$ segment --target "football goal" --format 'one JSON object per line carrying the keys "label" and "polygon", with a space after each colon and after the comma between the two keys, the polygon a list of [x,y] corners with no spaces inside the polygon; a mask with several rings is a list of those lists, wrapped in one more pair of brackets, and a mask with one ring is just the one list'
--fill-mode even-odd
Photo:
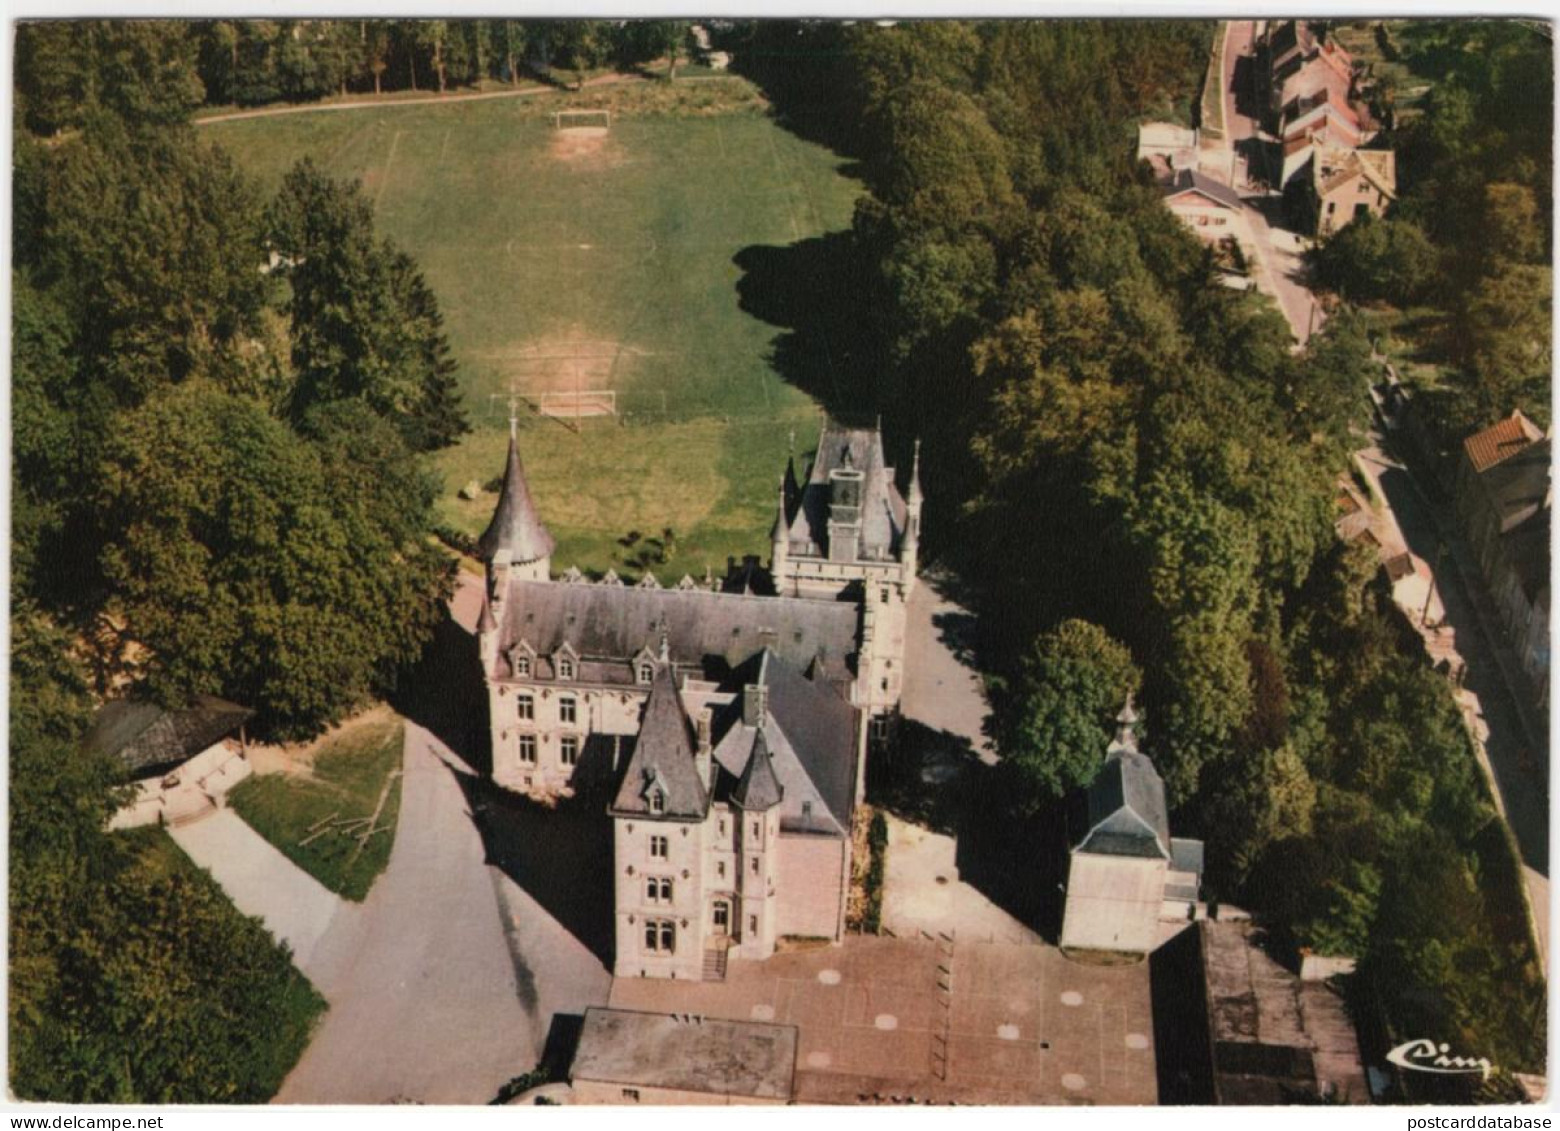
{"label": "football goal", "polygon": [[554,112],[554,122],[556,130],[581,130],[606,131],[611,125],[611,114],[609,110],[600,109],[596,110],[564,110]]}

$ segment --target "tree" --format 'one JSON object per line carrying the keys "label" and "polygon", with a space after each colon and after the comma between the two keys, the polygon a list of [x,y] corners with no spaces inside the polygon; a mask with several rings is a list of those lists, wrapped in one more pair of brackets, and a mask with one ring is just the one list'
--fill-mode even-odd
{"label": "tree", "polygon": [[83,125],[95,112],[106,112],[136,126],[182,123],[206,97],[198,66],[199,47],[188,23],[179,20],[36,21],[17,26],[17,95],[27,129],[46,134]]}
{"label": "tree", "polygon": [[124,416],[108,444],[95,504],[102,537],[101,565],[130,638],[148,650],[143,672],[148,691],[170,701],[195,692],[216,693],[257,708],[259,729],[281,736],[309,735],[393,682],[395,671],[418,656],[451,585],[450,563],[424,540],[434,490],[389,426],[359,405],[319,408],[308,417],[309,438],[298,437],[252,402],[194,381],[164,393]]}
{"label": "tree", "polygon": [[419,451],[450,444],[467,427],[459,404],[452,360],[435,298],[411,260],[374,235],[372,209],[358,185],[330,180],[306,158],[288,173],[270,212],[270,237],[291,287],[292,360],[297,376],[289,411],[300,422],[317,405],[357,397],[394,424]]}
{"label": "tree", "polygon": [[1011,686],[1002,688],[994,720],[994,736],[1012,784],[1015,810],[1029,814],[1092,780],[1103,759],[1114,716],[1142,681],[1127,649],[1096,625],[1068,619],[1038,638]]}

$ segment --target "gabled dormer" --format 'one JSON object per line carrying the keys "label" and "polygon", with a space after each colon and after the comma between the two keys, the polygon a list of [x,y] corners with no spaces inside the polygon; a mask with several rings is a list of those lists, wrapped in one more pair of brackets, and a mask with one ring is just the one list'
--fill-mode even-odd
{"label": "gabled dormer", "polygon": [[648,687],[653,682],[657,664],[657,655],[647,643],[634,657],[632,661],[635,681],[640,686]]}
{"label": "gabled dormer", "polygon": [[528,642],[523,638],[509,648],[506,656],[512,678],[531,678],[535,671],[536,652]]}
{"label": "gabled dormer", "polygon": [[565,640],[553,654],[552,658],[554,677],[560,681],[572,681],[578,678],[579,664],[579,655],[569,643]]}
{"label": "gabled dormer", "polygon": [[666,814],[668,793],[667,787],[659,772],[651,767],[646,767],[646,783],[642,793],[648,813],[653,816],[661,816]]}

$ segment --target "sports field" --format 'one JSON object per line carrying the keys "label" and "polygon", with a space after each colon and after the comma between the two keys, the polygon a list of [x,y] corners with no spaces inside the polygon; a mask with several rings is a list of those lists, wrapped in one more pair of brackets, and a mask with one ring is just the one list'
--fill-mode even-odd
{"label": "sports field", "polygon": [[[308,154],[332,175],[358,178],[374,202],[381,230],[416,257],[440,300],[475,433],[437,459],[446,481],[440,512],[450,525],[477,534],[491,511],[494,495],[461,501],[456,492],[473,479],[485,485],[502,470],[509,394],[614,390],[618,415],[569,423],[523,414],[522,451],[540,508],[559,542],[553,569],[624,570],[631,553],[618,542],[632,531],[659,537],[668,526],[676,533],[666,563],[654,567],[664,580],[722,570],[727,555],[764,551],[790,430],[804,453],[817,436],[818,408],[779,378],[767,360],[778,329],[739,309],[737,253],[752,246],[780,246],[847,226],[860,185],[840,172],[842,159],[777,127],[745,81],[673,84],[671,94],[608,90],[439,105],[304,114],[216,123],[203,129],[271,190],[294,160]],[[604,105],[616,110],[606,132],[557,131],[551,114],[561,108]]]}

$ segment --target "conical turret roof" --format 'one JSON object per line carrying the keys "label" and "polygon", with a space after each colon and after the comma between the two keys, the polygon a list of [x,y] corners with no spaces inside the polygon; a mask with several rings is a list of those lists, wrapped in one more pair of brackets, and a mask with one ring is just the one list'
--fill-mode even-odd
{"label": "conical turret roof", "polygon": [[731,796],[734,803],[740,808],[747,811],[766,811],[781,803],[784,793],[775,772],[764,730],[761,725],[756,731],[752,749],[748,762]]}
{"label": "conical turret roof", "polygon": [[478,542],[479,555],[490,563],[501,549],[509,549],[513,563],[527,563],[549,556],[554,548],[554,539],[541,520],[529,491],[519,454],[516,436],[512,430],[502,490],[492,520]]}
{"label": "conical turret roof", "polygon": [[[670,663],[658,663],[636,743],[611,810],[614,815],[644,814],[684,820],[702,819],[709,807],[709,795],[698,770],[695,746]],[[650,805],[651,791],[659,791],[662,803],[658,808]]]}

